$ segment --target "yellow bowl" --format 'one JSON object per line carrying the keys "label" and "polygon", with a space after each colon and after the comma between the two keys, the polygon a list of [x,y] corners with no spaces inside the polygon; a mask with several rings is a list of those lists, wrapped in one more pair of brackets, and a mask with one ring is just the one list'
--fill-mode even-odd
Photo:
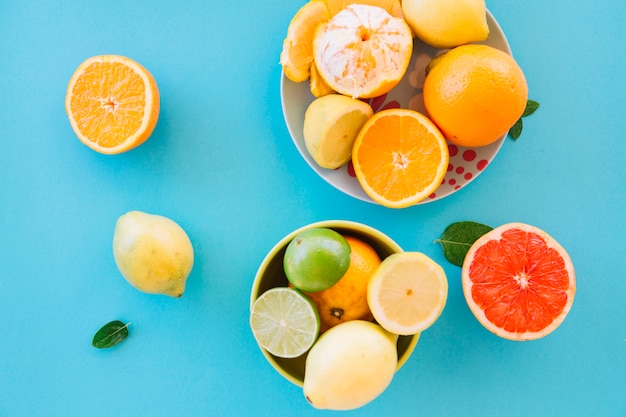
{"label": "yellow bowl", "polygon": [[[287,246],[296,235],[305,230],[319,227],[330,228],[344,235],[350,235],[369,243],[378,253],[382,260],[393,253],[403,252],[402,248],[393,240],[381,232],[369,226],[356,222],[341,220],[327,220],[306,225],[288,234],[275,245],[265,257],[257,271],[251,291],[250,304],[251,309],[257,298],[266,291],[275,287],[286,287],[288,283],[283,267],[283,258]],[[272,367],[287,380],[299,386],[303,386],[306,358],[306,354],[296,358],[282,358],[274,356],[266,350],[259,346],[263,354]],[[396,371],[400,369],[411,355],[419,339],[419,335],[400,336],[397,343],[398,353],[398,362]]]}

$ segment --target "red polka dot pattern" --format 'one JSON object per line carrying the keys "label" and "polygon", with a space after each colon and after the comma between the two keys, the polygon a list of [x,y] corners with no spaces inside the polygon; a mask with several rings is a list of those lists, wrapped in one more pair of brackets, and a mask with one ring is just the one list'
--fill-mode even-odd
{"label": "red polka dot pattern", "polygon": [[442,184],[436,192],[428,198],[430,199],[436,199],[449,194],[465,186],[474,179],[484,170],[488,167],[489,161],[497,151],[501,145],[501,140],[494,144],[481,148],[466,148],[451,144],[448,146],[450,158],[450,162],[447,169],[447,173]]}

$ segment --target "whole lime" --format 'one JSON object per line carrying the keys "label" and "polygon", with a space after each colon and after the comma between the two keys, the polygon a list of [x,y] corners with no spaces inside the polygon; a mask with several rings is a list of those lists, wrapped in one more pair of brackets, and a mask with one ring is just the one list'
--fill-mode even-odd
{"label": "whole lime", "polygon": [[326,228],[311,228],[303,231],[294,237],[286,249],[283,261],[284,270],[288,280],[295,287],[303,291],[314,292],[325,290],[335,284],[346,272],[350,263],[350,246],[344,237],[336,231]]}

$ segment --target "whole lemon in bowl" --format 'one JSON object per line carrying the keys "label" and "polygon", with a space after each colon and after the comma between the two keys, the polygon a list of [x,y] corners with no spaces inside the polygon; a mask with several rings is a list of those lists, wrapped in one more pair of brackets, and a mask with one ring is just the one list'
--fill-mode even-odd
{"label": "whole lemon in bowl", "polygon": [[323,335],[311,349],[306,362],[306,370],[303,389],[307,401],[314,407],[319,409],[348,410],[359,408],[371,402],[383,392],[391,382],[396,371],[398,357],[396,347],[397,335],[389,333],[377,324],[368,321],[352,320],[334,327]]}
{"label": "whole lemon in bowl", "polygon": [[488,38],[489,34],[486,5],[484,0],[402,0],[402,11],[405,19],[415,35],[425,43],[438,48],[450,48],[473,42],[482,41]]}
{"label": "whole lemon in bowl", "polygon": [[173,297],[181,297],[185,289],[186,281],[192,269],[194,261],[194,253],[192,244],[186,232],[175,221],[163,216],[137,211],[131,211],[119,217],[116,224],[113,240],[113,252],[116,265],[125,279],[133,286],[142,292],[167,295]]}

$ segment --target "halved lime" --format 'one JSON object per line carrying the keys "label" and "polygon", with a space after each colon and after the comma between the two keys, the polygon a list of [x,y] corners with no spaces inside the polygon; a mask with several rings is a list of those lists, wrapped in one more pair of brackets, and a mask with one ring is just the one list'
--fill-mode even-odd
{"label": "halved lime", "polygon": [[275,356],[285,358],[292,358],[300,356],[309,350],[318,337],[320,325],[320,319],[316,308],[310,299],[298,291],[287,287],[277,287],[264,292],[253,304],[250,320],[251,329],[259,345]]}

